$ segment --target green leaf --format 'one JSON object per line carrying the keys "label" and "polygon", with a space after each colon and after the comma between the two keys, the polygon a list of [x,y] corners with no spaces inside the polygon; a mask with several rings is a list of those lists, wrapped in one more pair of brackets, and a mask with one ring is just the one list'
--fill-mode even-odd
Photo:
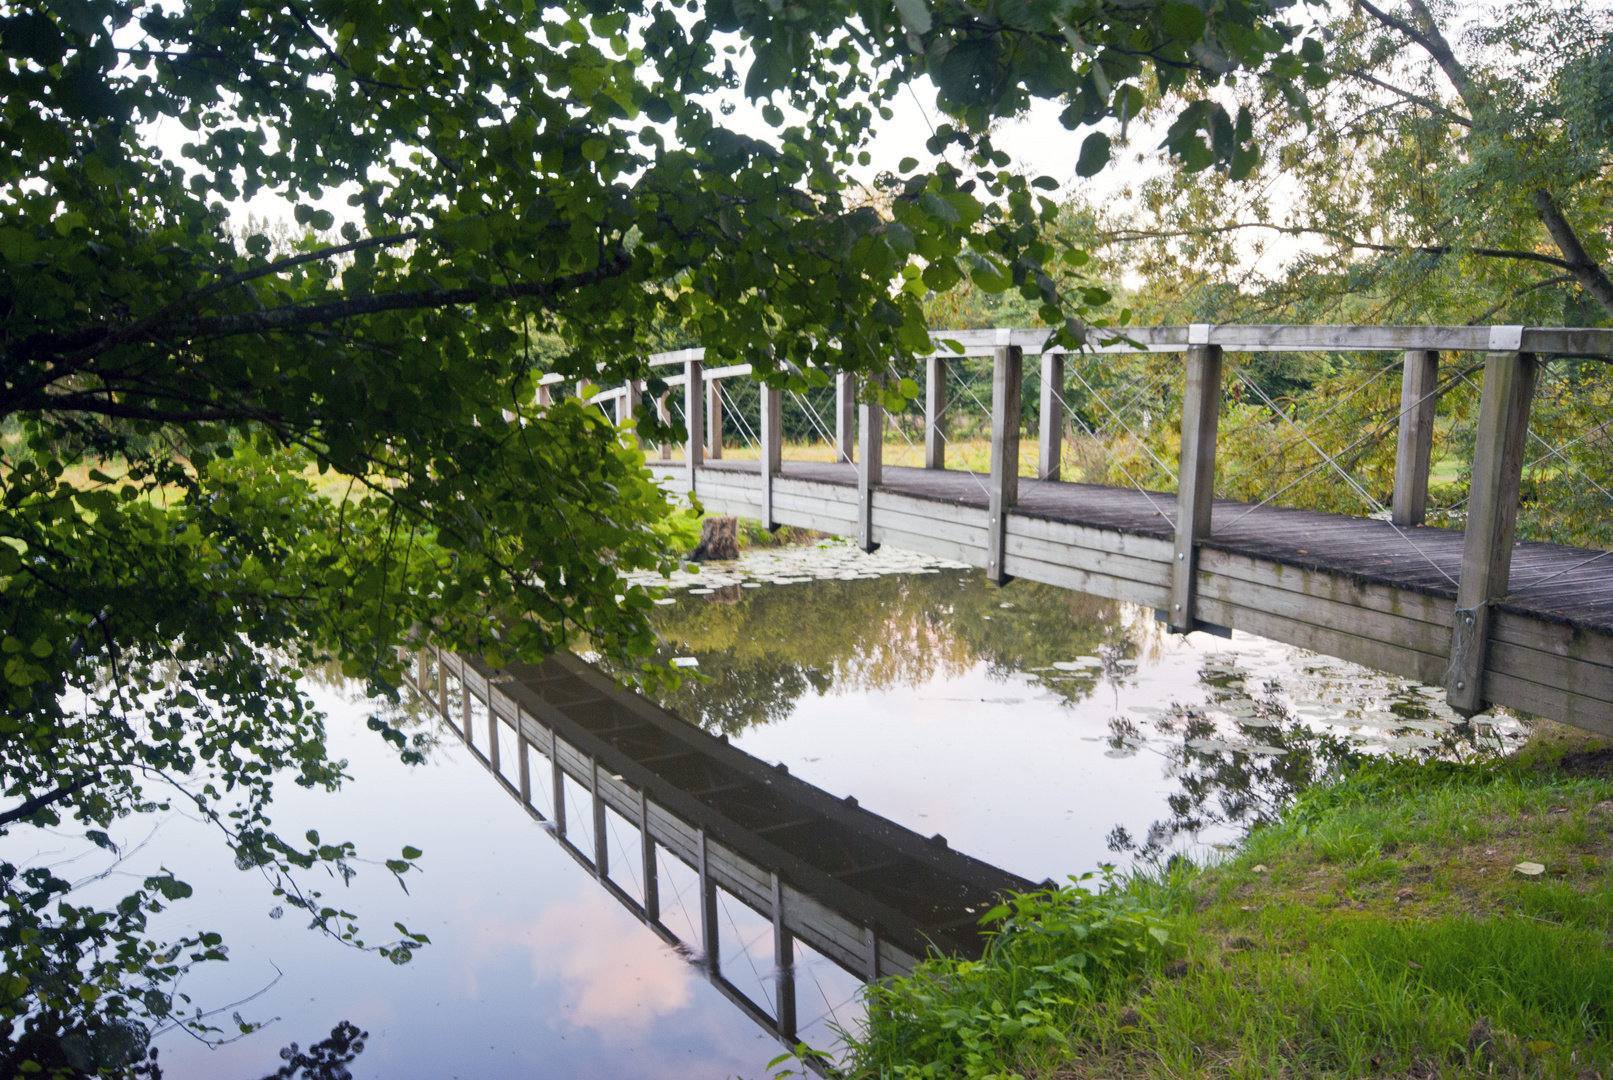
{"label": "green leaf", "polygon": [[1076,166],[1076,173],[1083,178],[1094,176],[1104,168],[1110,160],[1111,142],[1108,136],[1101,132],[1091,132],[1083,142]]}
{"label": "green leaf", "polygon": [[914,34],[923,35],[929,33],[932,27],[932,19],[926,0],[895,0],[898,12],[906,28]]}
{"label": "green leaf", "polygon": [[1161,24],[1166,33],[1175,39],[1182,41],[1196,41],[1202,37],[1206,26],[1205,14],[1197,7],[1189,3],[1165,3],[1160,10]]}
{"label": "green leaf", "polygon": [[410,860],[419,859],[423,854],[422,850],[412,846],[404,846],[401,852],[402,858]]}

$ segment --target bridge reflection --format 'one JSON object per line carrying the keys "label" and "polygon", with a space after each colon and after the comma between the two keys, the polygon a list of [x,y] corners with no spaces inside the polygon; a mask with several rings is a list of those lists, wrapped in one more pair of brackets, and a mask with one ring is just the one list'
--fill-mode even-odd
{"label": "bridge reflection", "polygon": [[[428,648],[416,656],[414,686],[514,798],[616,899],[668,943],[692,959],[721,993],[783,1044],[792,1048],[803,1036],[796,1003],[802,957],[810,949],[862,983],[909,972],[930,951],[973,956],[983,948],[978,919],[1002,893],[1036,887],[1026,879],[952,850],[942,836],[923,837],[732,747],[641,696],[619,689],[611,678],[570,653],[495,671],[477,660]],[[697,896],[683,935],[670,925],[674,903],[683,914],[683,891]],[[747,994],[730,975],[742,957],[760,992]],[[771,948],[757,969],[756,946],[770,928]],[[749,939],[740,925],[754,923]]]}

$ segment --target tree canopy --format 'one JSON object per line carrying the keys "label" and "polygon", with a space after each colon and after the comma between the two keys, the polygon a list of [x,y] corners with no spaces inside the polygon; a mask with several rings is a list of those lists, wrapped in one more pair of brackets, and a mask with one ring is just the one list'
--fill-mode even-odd
{"label": "tree canopy", "polygon": [[[417,633],[505,660],[562,648],[579,633],[632,677],[655,678],[645,592],[620,584],[622,571],[664,565],[655,527],[670,511],[624,432],[576,399],[535,405],[539,360],[570,378],[658,382],[644,355],[670,332],[798,386],[837,370],[877,372],[928,347],[919,296],[968,279],[993,292],[1016,290],[1074,346],[1109,295],[1078,274],[1083,254],[1050,238],[1055,180],[1012,172],[989,129],[1034,99],[1056,99],[1072,132],[1141,109],[1144,83],[1204,90],[1240,77],[1267,80],[1301,108],[1305,86],[1321,82],[1321,45],[1290,22],[1289,0],[1038,0],[1032,3],[847,0],[577,3],[16,0],[0,5],[0,636],[0,786],[13,801],[0,826],[73,824],[98,844],[116,818],[181,800],[211,817],[242,869],[256,869],[331,936],[405,962],[423,935],[367,944],[335,900],[299,884],[298,871],[323,863],[345,877],[362,861],[349,843],[277,835],[267,812],[276,779],[332,788],[344,779],[298,677],[312,663],[333,663],[380,695],[397,692],[397,646]],[[222,957],[216,934],[163,944],[145,934],[145,917],[190,891],[171,875],[152,878],[112,911],[75,906],[70,885],[46,870],[0,863],[0,1059],[65,1074],[134,1069],[151,1029],[176,1022],[207,1033],[170,993],[185,966]],[[928,145],[965,161],[880,177],[884,213],[848,179],[902,88],[927,76],[948,119]],[[1249,115],[1203,96],[1183,105],[1168,144],[1190,167],[1244,175],[1258,162]],[[262,229],[239,230],[241,200],[276,198],[306,233],[288,251]],[[715,97],[731,90],[764,102],[765,139],[729,127]],[[1108,136],[1086,135],[1082,172],[1108,158]],[[371,725],[409,756],[419,748],[379,719]],[[403,876],[420,853],[407,847],[383,867]],[[653,412],[640,410],[638,430],[659,433]]]}

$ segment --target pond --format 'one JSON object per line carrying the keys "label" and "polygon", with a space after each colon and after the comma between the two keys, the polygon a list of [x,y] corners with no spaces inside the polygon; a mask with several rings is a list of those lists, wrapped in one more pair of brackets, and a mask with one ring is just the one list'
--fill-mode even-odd
{"label": "pond", "polygon": [[[993,587],[977,571],[894,550],[867,556],[837,542],[750,554],[739,563],[678,575],[657,615],[664,657],[694,677],[658,696],[662,704],[760,760],[924,836],[943,834],[951,848],[1034,882],[1179,851],[1211,856],[1351,752],[1457,757],[1504,748],[1524,733],[1506,716],[1462,723],[1429,688],[1251,637],[1168,636],[1145,610],[1028,582]],[[377,936],[397,920],[433,942],[399,968],[310,932],[294,912],[275,905],[259,875],[222,864],[220,838],[179,811],[126,824],[122,860],[41,842],[30,859],[111,896],[131,877],[165,866],[196,886],[196,895],[152,922],[157,936],[215,930],[231,945],[230,962],[198,970],[180,989],[219,1022],[273,1021],[266,1029],[213,1049],[173,1032],[157,1040],[168,1077],[259,1077],[274,1070],[282,1044],[313,1042],[345,1018],[371,1033],[354,1076],[761,1077],[779,1045],[705,978],[694,957],[653,933],[550,836],[418,698],[387,719],[434,736],[426,764],[407,768],[364,725],[377,708],[337,678],[311,687],[329,717],[333,756],[348,758],[354,781],[335,797],[286,786],[277,796],[275,827],[295,835],[312,826],[378,857],[411,843],[425,852],[407,895],[381,866],[367,867],[350,883],[315,884]],[[856,1023],[856,980],[820,958],[798,966],[799,1030],[815,1046],[833,1043],[832,1025]],[[663,921],[684,940],[698,940],[688,914],[686,868],[664,866]],[[767,949],[723,961],[767,994]],[[719,913],[741,941],[757,939],[754,913],[727,906]]]}

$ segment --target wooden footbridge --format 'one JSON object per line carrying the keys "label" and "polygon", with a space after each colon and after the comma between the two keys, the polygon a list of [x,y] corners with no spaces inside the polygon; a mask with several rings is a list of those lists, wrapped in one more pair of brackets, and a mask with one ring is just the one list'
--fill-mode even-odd
{"label": "wooden footbridge", "polygon": [[[990,476],[945,467],[946,349],[928,358],[923,469],[883,467],[885,414],[841,375],[833,425],[839,463],[783,461],[780,390],[761,391],[759,461],[708,458],[706,447],[721,451],[721,425],[712,382],[751,373],[748,364],[706,369],[702,349],[658,355],[651,363],[681,366],[682,410],[691,437],[680,460],[651,460],[671,492],[696,495],[706,509],[855,538],[867,550],[884,543],[973,563],[999,584],[1017,576],[1152,607],[1175,630],[1245,631],[1446,687],[1451,706],[1469,715],[1496,703],[1613,735],[1613,559],[1604,552],[1513,539],[1533,389],[1538,366],[1558,357],[1613,359],[1613,331],[1522,327],[1193,326],[1136,329],[1089,352],[1181,352],[1184,396],[1177,490],[1152,491],[1070,483],[1059,479],[1065,355],[1046,349],[1047,331],[943,331],[933,337],[994,358]],[[1398,351],[1405,354],[1393,510],[1377,517],[1356,517],[1214,498],[1223,354],[1283,351]],[[1484,354],[1484,375],[1465,531],[1423,525],[1441,353]],[[1035,478],[1018,475],[1023,356],[1041,353],[1040,460]],[[635,386],[598,394],[634,405]]]}
{"label": "wooden footbridge", "polygon": [[[511,665],[496,671],[479,661],[428,648],[414,656],[414,689],[436,710],[501,784],[615,898],[666,941],[691,956],[721,993],[788,1048],[797,1045],[795,941],[800,941],[864,982],[907,972],[933,951],[970,956],[982,951],[979,919],[1003,893],[1034,888],[1033,882],[952,850],[942,836],[924,837],[744,753],[617,684],[614,679],[568,652],[536,665]],[[772,1002],[753,1000],[731,981],[720,964],[719,890],[773,924]],[[663,919],[658,851],[678,859],[698,876],[698,941],[681,941]],[[607,810],[638,834],[635,867],[611,866]],[[588,807],[589,822],[567,822],[567,788]]]}

